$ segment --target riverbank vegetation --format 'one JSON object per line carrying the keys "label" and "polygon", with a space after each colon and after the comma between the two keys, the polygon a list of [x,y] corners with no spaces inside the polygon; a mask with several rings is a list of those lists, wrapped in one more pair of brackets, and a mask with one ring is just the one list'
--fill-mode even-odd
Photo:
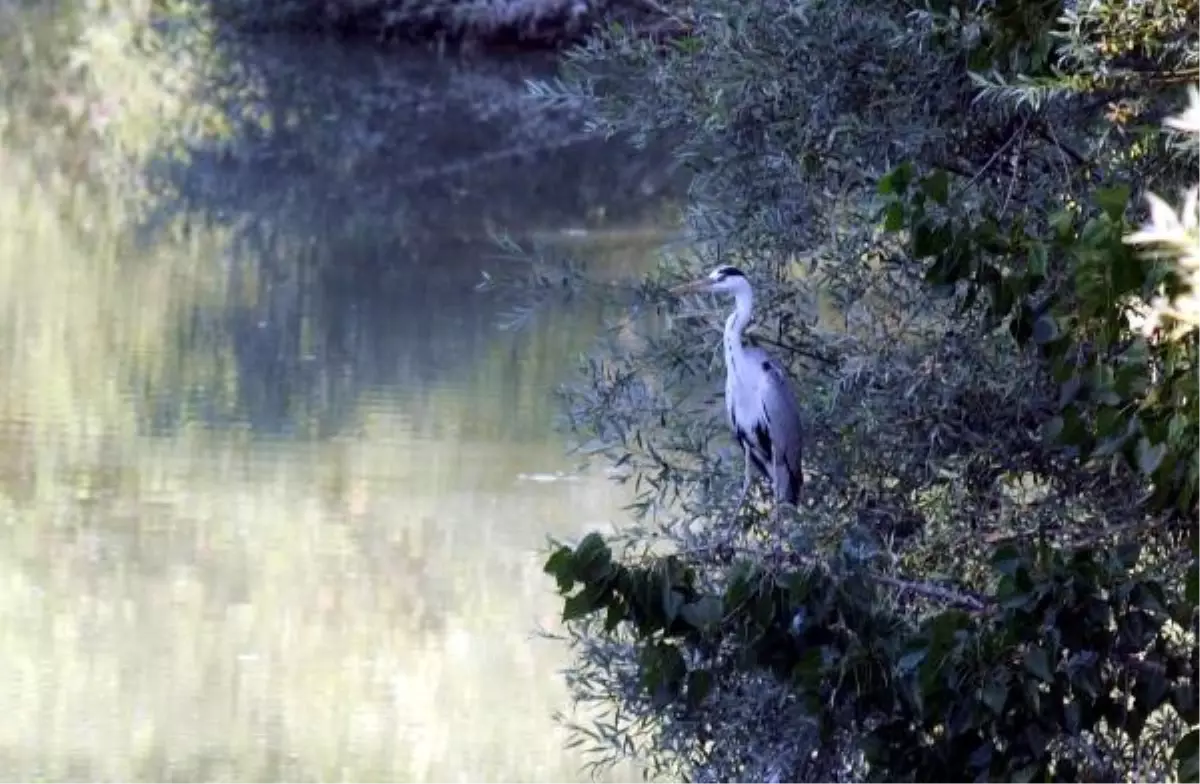
{"label": "riverbank vegetation", "polygon": [[[666,130],[684,135],[676,159],[694,173],[689,221],[696,248],[623,293],[669,324],[634,343],[602,340],[563,399],[580,446],[637,488],[632,522],[613,536],[557,546],[544,565],[559,586],[577,660],[569,674],[576,700],[604,717],[572,724],[597,766],[633,756],[653,771],[694,781],[991,780],[1197,780],[1197,609],[1197,136],[1200,131],[1196,2],[891,3],[698,0],[690,6],[691,34],[665,47],[613,27],[571,53],[564,81],[536,86],[543,100],[588,111],[596,128],[649,139]],[[785,524],[771,525],[763,508],[731,525],[741,474],[718,402],[694,394],[720,389],[719,332],[725,313],[667,299],[666,286],[720,263],[737,263],[758,286],[757,339],[791,365],[806,418],[804,501]]]}
{"label": "riverbank vegetation", "polygon": [[637,35],[655,39],[677,35],[683,30],[679,19],[656,0],[418,0],[287,0],[266,4],[248,0],[209,0],[215,16],[244,30],[313,32],[379,40],[399,40],[488,47],[559,48],[578,42],[600,27],[617,23]]}

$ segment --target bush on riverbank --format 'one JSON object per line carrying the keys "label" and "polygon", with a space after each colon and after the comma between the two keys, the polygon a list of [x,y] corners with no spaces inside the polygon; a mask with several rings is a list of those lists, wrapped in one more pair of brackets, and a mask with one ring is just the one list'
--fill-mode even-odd
{"label": "bush on riverbank", "polygon": [[601,24],[618,20],[634,29],[658,30],[666,15],[658,3],[641,0],[336,0],[285,0],[266,4],[253,0],[210,0],[215,15],[244,29],[319,31],[368,38],[536,46],[559,46],[578,41]]}
{"label": "bush on riverbank", "polygon": [[[691,225],[700,249],[693,258],[670,260],[632,293],[642,309],[665,309],[664,285],[727,261],[746,269],[758,287],[757,337],[792,366],[807,422],[805,503],[789,524],[772,528],[758,511],[748,532],[729,524],[742,458],[720,453],[728,437],[720,406],[696,403],[692,389],[717,390],[722,369],[713,351],[724,311],[674,320],[634,352],[617,340],[599,347],[565,402],[581,442],[639,488],[635,523],[607,541],[595,536],[555,551],[546,568],[558,580],[578,659],[569,677],[577,698],[606,717],[575,728],[601,764],[627,754],[687,780],[1055,780],[1195,779],[1197,772],[1197,357],[1193,298],[1196,226],[1195,168],[1196,103],[1175,121],[1197,76],[1196,3],[932,3],[922,12],[902,3],[699,0],[693,34],[667,50],[615,29],[574,54],[568,82],[539,88],[545,99],[588,107],[601,128],[652,136],[667,128],[687,133],[678,159],[695,172]],[[1138,232],[1155,192],[1183,209],[1154,201],[1154,230]],[[1176,250],[1147,257],[1138,249],[1173,242]]]}

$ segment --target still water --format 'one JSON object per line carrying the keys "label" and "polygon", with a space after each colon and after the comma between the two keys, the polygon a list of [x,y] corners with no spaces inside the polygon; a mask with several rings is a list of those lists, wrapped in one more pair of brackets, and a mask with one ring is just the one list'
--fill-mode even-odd
{"label": "still water", "polygon": [[464,64],[302,40],[257,40],[240,54],[265,90],[273,129],[205,152],[169,172],[180,196],[162,212],[202,217],[205,231],[152,230],[95,243],[59,230],[48,194],[32,184],[0,193],[0,220],[26,228],[0,236],[0,627],[1,778],[16,779],[562,781],[584,776],[550,716],[566,705],[560,677],[564,652],[530,636],[536,623],[553,625],[555,605],[538,554],[547,534],[570,535],[620,520],[624,494],[601,476],[577,473],[554,426],[553,386],[568,379],[604,315],[570,303],[542,312],[519,332],[497,330],[513,296],[474,290],[482,272],[504,272],[488,232],[508,228],[518,237],[569,235],[602,277],[645,268],[671,224],[663,209],[674,189],[658,161],[639,162],[620,146],[568,141],[570,120],[536,115],[519,102],[520,84],[540,63]]}

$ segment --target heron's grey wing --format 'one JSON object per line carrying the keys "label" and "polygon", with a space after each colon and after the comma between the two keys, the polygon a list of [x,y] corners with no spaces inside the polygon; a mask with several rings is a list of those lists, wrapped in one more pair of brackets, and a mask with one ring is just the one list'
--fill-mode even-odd
{"label": "heron's grey wing", "polygon": [[787,373],[779,363],[762,351],[758,358],[762,372],[760,379],[759,395],[772,444],[772,477],[775,488],[777,501],[792,503],[793,507],[798,503],[799,493],[803,480],[801,470],[803,443],[802,421],[798,405]]}

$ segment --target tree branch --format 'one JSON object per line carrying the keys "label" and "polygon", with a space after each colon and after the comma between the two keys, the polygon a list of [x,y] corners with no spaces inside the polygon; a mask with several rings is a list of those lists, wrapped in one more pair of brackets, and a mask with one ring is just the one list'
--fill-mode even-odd
{"label": "tree branch", "polygon": [[871,573],[870,577],[877,582],[903,591],[920,595],[946,603],[961,606],[976,612],[984,612],[994,606],[990,600],[977,594],[962,592],[929,583],[904,580],[876,573]]}

